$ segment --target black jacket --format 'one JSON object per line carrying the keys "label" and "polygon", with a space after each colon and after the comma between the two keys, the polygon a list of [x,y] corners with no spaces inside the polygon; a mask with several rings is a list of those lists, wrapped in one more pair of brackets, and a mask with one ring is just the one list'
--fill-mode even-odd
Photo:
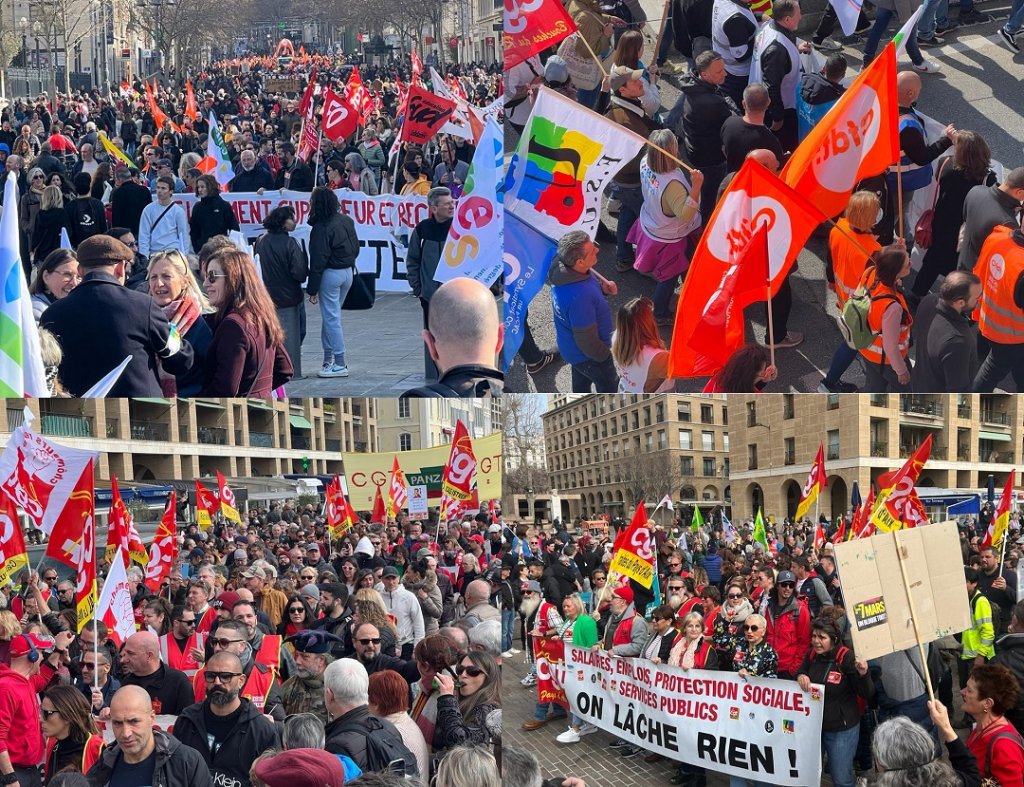
{"label": "black jacket", "polygon": [[314,186],[313,173],[309,166],[300,159],[296,159],[290,168],[282,167],[277,176],[274,183],[274,188],[306,192],[311,192]]}
{"label": "black jacket", "polygon": [[131,354],[133,358],[109,393],[110,397],[161,396],[158,374],[158,358],[168,373],[178,375],[187,371],[193,365],[193,348],[184,339],[175,353],[168,345],[170,331],[167,319],[161,310],[149,296],[126,288],[108,272],[92,270],[86,273],[80,285],[66,297],[56,302],[44,312],[40,324],[56,335],[64,351],[59,373],[62,383],[73,396],[80,396]]}
{"label": "black jacket", "polygon": [[217,235],[227,235],[228,231],[240,229],[238,221],[229,203],[218,194],[211,194],[199,200],[192,208],[190,220],[190,236],[193,249],[198,253],[207,240]]}
{"label": "black jacket", "polygon": [[249,700],[243,698],[240,716],[228,736],[215,752],[211,752],[206,724],[205,711],[207,701],[189,706],[178,715],[172,735],[182,743],[199,752],[209,769],[215,784],[236,787],[246,787],[250,786],[249,771],[253,760],[267,749],[278,745],[278,737],[273,723],[266,719]]}
{"label": "black jacket", "polygon": [[[366,738],[370,733],[369,726],[371,715],[365,705],[349,711],[331,722],[325,729],[326,743],[324,748],[329,752],[349,756],[364,772],[368,767]],[[406,748],[398,731],[390,721],[376,717],[371,717],[384,727],[373,734],[391,737],[391,742],[399,748]],[[410,751],[405,762],[415,764],[415,758]]]}
{"label": "black jacket", "polygon": [[447,370],[437,382],[412,389],[403,393],[401,398],[458,398],[462,397],[477,398],[502,395],[505,375],[498,369],[478,364],[460,364]]}
{"label": "black jacket", "polygon": [[255,246],[254,253],[259,256],[263,281],[276,307],[281,308],[293,307],[303,302],[303,296],[301,285],[308,276],[309,266],[306,254],[296,240],[290,237],[287,233],[268,233],[260,237]]}
{"label": "black jacket", "polygon": [[402,675],[410,685],[420,679],[419,671],[415,660],[406,660],[382,653],[370,662],[360,660],[369,675],[386,670],[392,670]]}
{"label": "black jacket", "polygon": [[317,222],[310,231],[309,249],[310,267],[306,293],[311,296],[318,293],[323,272],[328,269],[345,269],[354,267],[359,251],[359,241],[354,222],[350,216],[339,213],[332,216],[326,221]]}
{"label": "black jacket", "polygon": [[68,230],[70,235],[70,222],[66,210],[62,208],[53,208],[45,210],[40,210],[36,217],[31,239],[32,256],[37,263],[41,263],[49,253],[59,248],[61,244],[61,228]]}
{"label": "black jacket", "polygon": [[[154,770],[152,787],[192,787],[211,784],[210,772],[199,752],[185,745],[162,730],[154,729],[153,733],[156,747],[156,765]],[[87,777],[91,787],[105,787],[109,782],[114,769],[121,757],[120,745],[115,742],[106,748],[99,759],[88,772]]]}
{"label": "black jacket", "polygon": [[819,72],[804,73],[800,78],[799,92],[804,101],[811,106],[816,106],[838,100],[846,90],[845,86],[832,82]]}
{"label": "black jacket", "polygon": [[[769,93],[771,100],[765,115],[765,125],[770,125],[774,122],[782,120],[786,109],[781,89],[783,80],[790,71],[795,68],[799,71],[800,63],[793,63],[788,50],[783,44],[776,40],[769,44],[760,55],[761,59],[762,80]],[[795,41],[795,34],[771,21],[767,24],[774,25],[780,34]]]}
{"label": "black jacket", "polygon": [[76,248],[83,241],[92,236],[107,233],[107,224],[104,204],[98,199],[88,197],[86,198],[77,198],[67,203],[65,207],[69,221],[69,235],[72,246]]}
{"label": "black jacket", "polygon": [[257,163],[250,172],[240,167],[235,176],[228,184],[229,191],[233,193],[254,192],[261,188],[268,190],[275,188],[273,178],[268,170],[262,164]]}
{"label": "black jacket", "polygon": [[741,113],[734,102],[717,87],[703,80],[693,71],[682,77],[680,88],[682,94],[667,118],[666,125],[684,142],[686,152],[691,164],[697,167],[706,167],[720,164],[726,160],[721,143],[721,128],[727,118]]}
{"label": "black jacket", "polygon": [[148,188],[133,181],[128,181],[114,189],[110,196],[111,216],[111,227],[123,227],[131,229],[137,239],[139,234],[141,215],[146,206],[152,202],[152,195]]}
{"label": "black jacket", "polygon": [[939,299],[938,294],[932,293],[924,297],[918,308],[912,328],[915,347],[915,363],[912,371],[911,384],[912,390],[917,393],[939,392],[960,393],[969,392],[979,367],[977,348],[977,327],[964,315],[955,311],[950,305]]}
{"label": "black jacket", "polygon": [[820,656],[814,653],[806,657],[797,674],[808,675],[812,683],[825,685],[822,730],[827,732],[845,730],[859,725],[861,714],[858,706],[857,695],[868,701],[873,695],[875,690],[870,671],[862,676],[856,670],[854,652],[848,648],[843,648],[843,657],[840,662],[835,659],[836,651]]}
{"label": "black jacket", "polygon": [[[1024,633],[1010,633],[998,639],[996,643],[996,655],[992,658],[992,663],[1002,665],[1008,668],[1017,679],[1018,683],[1024,686]],[[1014,726],[1019,731],[1024,723],[1024,692],[1019,692],[1017,706],[1005,713],[1006,717]]]}

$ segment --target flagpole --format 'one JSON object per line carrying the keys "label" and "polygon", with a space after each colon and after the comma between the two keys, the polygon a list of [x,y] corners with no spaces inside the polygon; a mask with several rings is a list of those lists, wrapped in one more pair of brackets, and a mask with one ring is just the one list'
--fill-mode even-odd
{"label": "flagpole", "polygon": [[321,154],[322,140],[323,134],[322,123],[319,131],[318,144],[316,154],[314,177],[314,186],[316,186],[318,177]]}
{"label": "flagpole", "polygon": [[653,51],[652,61],[656,65],[661,46],[662,40],[667,26],[667,22],[670,11],[669,11],[671,0],[665,0],[659,31]]}
{"label": "flagpole", "polygon": [[935,697],[931,682],[924,645],[918,624],[916,609],[907,574],[904,554],[897,535],[899,529],[893,529],[892,534],[901,571],[902,579],[907,597],[911,620],[920,654],[924,679],[930,700],[934,701]]}
{"label": "flagpole", "polygon": [[900,159],[897,159],[896,165],[897,169],[897,184],[898,206],[898,215],[899,237],[904,239],[904,219],[903,198],[902,175],[902,167]]}
{"label": "flagpole", "polygon": [[98,663],[98,626],[95,607],[94,609],[93,616],[94,642],[94,663],[95,665],[93,670],[94,684],[94,689],[99,690],[98,679],[99,666]]}
{"label": "flagpole", "polygon": [[776,365],[775,360],[774,325],[772,304],[771,282],[769,277],[766,288],[767,292],[767,301],[766,305],[767,309],[768,325],[767,335],[770,354],[770,362],[773,367]]}

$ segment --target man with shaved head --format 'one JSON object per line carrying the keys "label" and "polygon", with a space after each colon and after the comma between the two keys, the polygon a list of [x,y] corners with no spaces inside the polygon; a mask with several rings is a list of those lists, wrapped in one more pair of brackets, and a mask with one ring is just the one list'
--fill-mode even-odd
{"label": "man with shaved head", "polygon": [[427,328],[422,333],[428,352],[440,371],[440,378],[437,382],[407,392],[402,395],[415,398],[434,397],[469,397],[496,396],[502,394],[504,378],[502,373],[494,364],[503,344],[503,327],[499,322],[496,302],[489,289],[478,281],[467,278],[456,278],[441,285],[431,297]]}
{"label": "man with shaved head", "polygon": [[150,785],[163,785],[167,787],[188,787],[211,784],[210,773],[200,754],[163,731],[154,728],[155,712],[147,692],[139,686],[123,686],[115,695],[110,704],[110,723],[116,742],[105,749],[100,758],[88,772],[87,777],[91,787],[105,787],[110,784],[119,787],[146,787]]}
{"label": "man with shaved head", "polygon": [[186,707],[195,702],[193,688],[185,673],[163,664],[159,657],[159,640],[153,632],[143,631],[130,636],[122,649],[121,664],[124,674],[122,681],[123,687],[133,686],[143,689],[151,697],[153,713],[177,715]]}

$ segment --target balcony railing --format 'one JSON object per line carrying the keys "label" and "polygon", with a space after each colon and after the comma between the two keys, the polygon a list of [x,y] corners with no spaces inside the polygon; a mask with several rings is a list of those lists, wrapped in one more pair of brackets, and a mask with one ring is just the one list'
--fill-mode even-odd
{"label": "balcony railing", "polygon": [[969,419],[971,416],[971,407],[969,403],[960,403],[957,407],[957,414],[959,418]]}
{"label": "balcony railing", "polygon": [[119,423],[119,419],[109,418],[106,419],[106,437],[109,439],[116,439],[120,437]]}
{"label": "balcony railing", "polygon": [[67,437],[91,437],[93,433],[93,419],[88,416],[54,415],[43,414],[40,418],[41,430],[44,435]]}
{"label": "balcony railing", "polygon": [[227,443],[227,429],[220,427],[199,427],[197,431],[198,435],[198,442],[203,444],[224,445]]}
{"label": "balcony railing", "polygon": [[991,411],[982,410],[981,417],[982,422],[990,424],[997,424],[1005,426],[1010,426],[1010,419],[1008,414],[1004,413],[999,413]]}
{"label": "balcony railing", "polygon": [[944,446],[937,447],[933,447],[930,453],[929,459],[945,461],[948,457],[948,448]]}
{"label": "balcony railing", "polygon": [[342,449],[342,441],[339,439],[327,438],[325,441],[325,450],[331,452],[335,452],[340,453]]}
{"label": "balcony railing", "polygon": [[970,461],[970,449],[966,447],[962,447],[957,449],[957,457],[958,461]]}
{"label": "balcony railing", "polygon": [[900,412],[915,415],[925,416],[935,418],[942,418],[944,411],[943,403],[930,401],[918,401],[902,398],[900,401]]}
{"label": "balcony railing", "polygon": [[886,457],[888,454],[888,445],[887,441],[872,441],[870,447],[870,455],[873,457]]}
{"label": "balcony railing", "polygon": [[249,445],[253,447],[273,448],[274,446],[273,433],[257,432],[250,431],[249,436]]}
{"label": "balcony railing", "polygon": [[133,440],[148,440],[167,441],[169,438],[169,429],[167,424],[157,423],[145,421],[130,420],[131,436]]}
{"label": "balcony railing", "polygon": [[310,447],[310,441],[308,436],[298,434],[293,431],[291,440],[292,448],[295,449],[301,449],[308,450]]}

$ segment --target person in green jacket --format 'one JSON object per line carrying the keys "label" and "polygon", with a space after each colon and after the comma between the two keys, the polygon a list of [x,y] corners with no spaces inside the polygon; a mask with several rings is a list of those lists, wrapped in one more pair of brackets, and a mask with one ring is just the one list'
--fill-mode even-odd
{"label": "person in green jacket", "polygon": [[[585,613],[584,603],[578,595],[573,594],[565,597],[563,601],[564,621],[559,633],[561,638],[568,640],[570,635],[572,645],[590,650],[599,640],[596,620]],[[582,736],[599,730],[596,726],[586,722],[581,718],[573,714],[568,729],[555,738],[560,743],[578,743]]]}

